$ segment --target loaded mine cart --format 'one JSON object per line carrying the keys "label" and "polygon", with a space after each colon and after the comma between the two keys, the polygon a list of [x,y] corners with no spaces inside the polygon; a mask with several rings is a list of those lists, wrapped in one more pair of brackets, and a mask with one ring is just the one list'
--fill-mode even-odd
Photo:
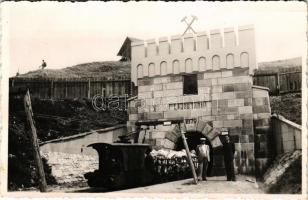
{"label": "loaded mine cart", "polygon": [[[100,187],[112,189],[116,189],[140,186],[186,178],[193,176],[195,184],[197,181],[195,169],[197,168],[197,161],[196,157],[192,157],[189,151],[184,135],[185,129],[181,128],[182,138],[185,145],[186,151],[179,152],[181,156],[165,157],[161,155],[153,156],[152,148],[151,145],[147,144],[136,143],[132,144],[125,141],[114,143],[96,143],[88,145],[88,147],[92,147],[98,152],[99,158],[99,169],[92,172],[87,173],[84,175],[87,180],[90,187]],[[181,127],[185,126],[184,119],[173,119],[171,120],[163,120],[141,121],[136,122],[137,130],[139,126],[147,125],[145,126],[164,124],[177,124]]]}
{"label": "loaded mine cart", "polygon": [[146,151],[150,149],[150,145],[146,144],[138,144],[116,143],[94,143],[87,146],[94,148],[98,152],[99,158],[99,169],[92,172],[87,173],[84,175],[87,180],[90,187],[100,187],[112,189],[116,189],[144,185],[151,183],[152,181],[149,175],[150,173],[145,166],[145,155]]}

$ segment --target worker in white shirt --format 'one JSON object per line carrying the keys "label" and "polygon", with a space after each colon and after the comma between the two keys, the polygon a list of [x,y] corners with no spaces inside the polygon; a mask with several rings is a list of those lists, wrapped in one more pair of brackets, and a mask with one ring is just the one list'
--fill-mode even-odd
{"label": "worker in white shirt", "polygon": [[204,181],[208,180],[206,179],[208,164],[210,161],[210,148],[206,143],[206,138],[201,138],[201,144],[197,146],[196,151],[198,159],[199,166],[198,169],[198,180],[206,180]]}

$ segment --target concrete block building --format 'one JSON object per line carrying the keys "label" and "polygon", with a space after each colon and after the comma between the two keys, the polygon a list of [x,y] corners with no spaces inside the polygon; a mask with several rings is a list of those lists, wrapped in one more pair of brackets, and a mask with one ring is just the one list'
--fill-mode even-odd
{"label": "concrete block building", "polygon": [[[252,77],[256,64],[254,26],[239,26],[236,32],[234,28],[219,29],[193,34],[178,35],[169,37],[162,37],[157,40],[153,39],[131,42],[131,79],[138,88],[138,96],[129,102],[129,114],[128,129],[132,131],[136,129],[135,125],[136,121],[170,119],[183,117],[187,125],[187,132],[186,137],[192,150],[202,135],[209,139],[214,150],[214,162],[213,170],[223,168],[223,159],[219,149],[223,142],[222,132],[227,132],[235,144],[236,149],[235,158],[236,172],[248,174],[261,173],[270,155],[268,135],[269,133],[271,112],[269,102],[268,88],[254,86]],[[138,133],[138,142],[151,144],[156,148],[181,149],[179,128],[174,125],[166,126],[158,125],[156,126],[143,126]]]}

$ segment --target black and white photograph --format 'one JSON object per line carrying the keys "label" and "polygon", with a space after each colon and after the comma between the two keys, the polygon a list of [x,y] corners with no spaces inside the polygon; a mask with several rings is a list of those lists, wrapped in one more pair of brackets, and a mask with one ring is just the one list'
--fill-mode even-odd
{"label": "black and white photograph", "polygon": [[1,144],[1,187],[5,194],[24,196],[52,194],[108,195],[130,197],[151,195],[162,198],[166,195],[198,195],[208,198],[221,195],[225,197],[248,197],[292,194],[288,199],[304,199],[307,188],[307,144],[306,127],[306,103],[307,6],[305,2],[99,2],[59,2],[53,1],[31,2],[1,2],[2,50],[2,79],[6,80],[7,94],[2,93],[4,85],[2,80],[1,100],[7,99],[7,116],[0,114],[7,124],[2,125]]}

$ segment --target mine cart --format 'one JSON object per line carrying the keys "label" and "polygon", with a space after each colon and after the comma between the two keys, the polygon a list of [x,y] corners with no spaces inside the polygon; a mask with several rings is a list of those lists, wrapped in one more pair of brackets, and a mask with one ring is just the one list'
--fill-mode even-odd
{"label": "mine cart", "polygon": [[148,169],[146,162],[146,153],[150,151],[150,145],[146,144],[138,144],[116,143],[94,143],[87,146],[94,148],[98,152],[99,158],[99,169],[92,172],[87,173],[84,175],[87,180],[90,187],[101,187],[113,189],[125,188],[129,187],[140,186],[148,184],[152,182],[151,169]]}

